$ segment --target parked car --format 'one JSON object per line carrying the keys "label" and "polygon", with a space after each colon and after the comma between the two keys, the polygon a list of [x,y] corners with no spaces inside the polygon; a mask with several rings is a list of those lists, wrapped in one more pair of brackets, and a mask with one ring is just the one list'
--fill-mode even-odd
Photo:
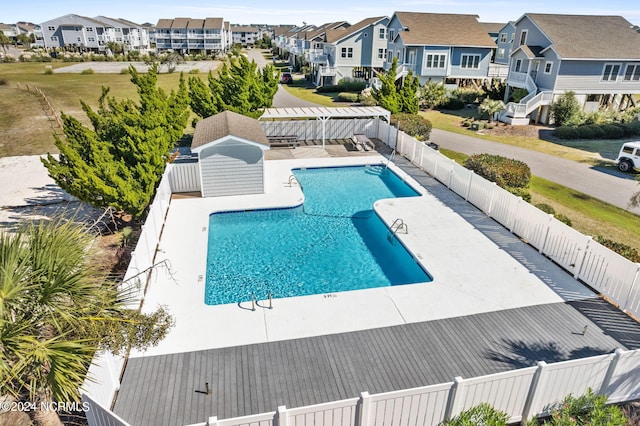
{"label": "parked car", "polygon": [[289,84],[293,82],[293,78],[290,72],[284,72],[282,74],[280,82],[284,84]]}
{"label": "parked car", "polygon": [[629,142],[623,144],[616,160],[616,163],[620,171],[627,172],[634,171],[632,170],[636,169],[640,170],[640,141],[635,141]]}

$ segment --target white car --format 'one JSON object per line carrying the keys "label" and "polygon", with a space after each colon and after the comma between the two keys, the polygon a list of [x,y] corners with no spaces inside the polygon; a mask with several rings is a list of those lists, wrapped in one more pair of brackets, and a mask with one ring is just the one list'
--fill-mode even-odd
{"label": "white car", "polygon": [[617,166],[620,171],[627,172],[633,171],[635,169],[640,169],[640,141],[636,141],[632,142],[628,142],[623,144],[617,157],[616,162]]}

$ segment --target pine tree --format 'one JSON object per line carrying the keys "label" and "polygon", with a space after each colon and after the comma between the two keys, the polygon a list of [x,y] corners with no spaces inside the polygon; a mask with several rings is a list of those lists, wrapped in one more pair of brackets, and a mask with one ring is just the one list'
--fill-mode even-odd
{"label": "pine tree", "polygon": [[254,60],[250,62],[243,55],[233,59],[230,64],[224,63],[216,78],[209,72],[208,81],[208,87],[199,77],[190,77],[189,82],[189,92],[191,100],[191,109],[199,116],[204,118],[226,110],[230,110],[251,117],[259,117],[262,113],[262,109],[271,106],[278,86],[277,73],[272,65],[268,64],[263,70],[259,70]]}
{"label": "pine tree", "polygon": [[399,95],[396,88],[397,58],[394,58],[391,68],[379,76],[381,83],[381,89],[374,89],[372,94],[380,106],[388,110],[393,114],[395,114],[401,111],[401,104]]}
{"label": "pine tree", "polygon": [[152,65],[148,73],[140,74],[130,66],[131,80],[137,87],[139,103],[129,99],[119,100],[109,96],[109,88],[103,88],[98,109],[94,110],[84,102],[80,102],[94,129],[86,127],[73,117],[62,114],[65,138],[55,136],[55,143],[60,152],[59,160],[50,155],[43,162],[51,176],[61,188],[80,199],[98,207],[111,207],[140,218],[150,203],[157,185],[164,170],[170,150],[182,136],[189,116],[188,106],[189,101],[186,83],[181,75],[179,88],[168,95],[161,89],[157,88],[157,65]]}
{"label": "pine tree", "polygon": [[414,76],[410,71],[399,91],[399,95],[401,110],[402,113],[417,114],[419,110],[419,100],[418,96],[419,84],[419,79]]}

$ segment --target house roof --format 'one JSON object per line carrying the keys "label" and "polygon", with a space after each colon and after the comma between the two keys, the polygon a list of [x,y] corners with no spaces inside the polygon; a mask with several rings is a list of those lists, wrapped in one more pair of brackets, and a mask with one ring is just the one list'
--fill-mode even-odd
{"label": "house roof", "polygon": [[481,22],[480,25],[489,33],[499,33],[502,28],[507,24],[503,23],[487,23]]}
{"label": "house roof", "polygon": [[205,19],[204,24],[204,28],[213,29],[219,29],[223,27],[223,18],[212,18],[210,17]]}
{"label": "house roof", "polygon": [[541,53],[545,48],[541,46],[533,46],[523,45],[518,47],[518,49],[522,50],[529,58],[541,58],[545,56]]}
{"label": "house roof", "polygon": [[386,18],[387,17],[382,16],[380,17],[375,17],[367,18],[356,23],[347,28],[331,30],[326,30],[326,41],[329,43],[334,43],[359,31]]}
{"label": "house roof", "polygon": [[191,18],[175,18],[173,21],[171,28],[181,29],[186,28]]}
{"label": "house roof", "polygon": [[553,49],[564,59],[572,58],[585,59],[640,59],[640,33],[634,30],[632,24],[620,16],[565,15],[528,13],[521,18],[528,16],[553,43]]}
{"label": "house roof", "polygon": [[479,22],[476,15],[447,14],[405,12],[395,12],[395,16],[406,30],[399,32],[399,36],[406,45],[430,45],[453,46],[469,46],[491,48],[497,46]]}
{"label": "house roof", "polygon": [[191,147],[192,150],[200,147],[228,136],[234,136],[263,145],[269,146],[269,143],[262,127],[258,120],[230,111],[225,111],[197,122]]}
{"label": "house roof", "polygon": [[159,29],[170,29],[173,23],[173,19],[159,19],[157,25],[156,23],[156,28]]}
{"label": "house roof", "polygon": [[232,26],[231,28],[233,32],[258,33],[259,31],[259,29],[255,27],[249,26]]}
{"label": "house roof", "polygon": [[190,19],[187,25],[187,28],[190,29],[202,29],[204,24],[204,19]]}

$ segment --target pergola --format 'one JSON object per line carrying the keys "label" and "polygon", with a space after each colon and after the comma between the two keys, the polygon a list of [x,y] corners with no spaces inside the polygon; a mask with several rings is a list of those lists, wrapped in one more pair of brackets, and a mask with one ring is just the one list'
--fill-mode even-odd
{"label": "pergola", "polygon": [[259,119],[260,121],[273,120],[317,119],[322,122],[322,135],[323,149],[325,146],[325,123],[332,118],[372,118],[383,119],[389,124],[391,113],[387,110],[381,107],[325,107],[319,106],[317,107],[303,107],[281,108],[267,108]]}

